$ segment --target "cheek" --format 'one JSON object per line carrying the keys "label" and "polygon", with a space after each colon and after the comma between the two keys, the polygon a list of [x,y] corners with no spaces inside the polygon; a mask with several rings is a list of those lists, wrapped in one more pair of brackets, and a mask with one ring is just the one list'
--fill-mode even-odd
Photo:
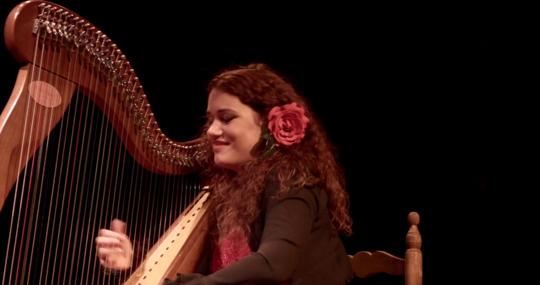
{"label": "cheek", "polygon": [[237,155],[244,156],[249,156],[254,146],[259,142],[262,130],[258,125],[249,124],[245,124],[241,126],[235,126],[235,128],[230,128],[225,130],[224,134],[231,143],[231,149],[229,150],[235,151]]}
{"label": "cheek", "polygon": [[250,158],[251,158],[251,153],[253,149],[258,142],[260,137],[257,132],[253,131],[254,132],[246,132],[236,137],[233,148],[237,155],[241,156],[243,159]]}
{"label": "cheek", "polygon": [[262,133],[262,130],[259,126],[258,128],[254,128],[252,132],[250,132],[249,141],[250,146],[250,150],[260,141]]}

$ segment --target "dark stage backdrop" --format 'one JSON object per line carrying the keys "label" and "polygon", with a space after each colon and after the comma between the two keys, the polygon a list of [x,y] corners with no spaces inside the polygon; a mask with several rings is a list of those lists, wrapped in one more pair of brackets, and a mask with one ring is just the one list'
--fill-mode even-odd
{"label": "dark stage backdrop", "polygon": [[[495,212],[495,193],[509,182],[498,166],[507,153],[501,151],[503,135],[508,128],[505,114],[512,108],[494,99],[505,86],[496,75],[499,63],[484,25],[465,14],[457,18],[436,10],[422,14],[413,7],[362,7],[326,6],[294,7],[283,4],[248,5],[243,7],[226,7],[209,3],[193,8],[182,2],[172,7],[169,1],[147,1],[140,5],[132,1],[64,0],[58,2],[83,16],[100,28],[121,48],[138,74],[162,130],[173,139],[182,140],[193,138],[204,121],[207,81],[219,70],[233,64],[265,62],[288,77],[308,99],[336,147],[347,178],[355,226],[353,236],[343,238],[349,252],[382,248],[399,255],[403,253],[408,211],[420,212],[423,238],[425,284],[445,284],[460,279],[464,271],[470,272],[473,279],[483,280],[491,265],[479,257],[492,254],[486,242],[492,239],[492,227],[499,217]],[[11,92],[18,67],[2,45],[0,49],[0,106],[4,105]],[[1,6],[2,21],[18,1],[3,0]],[[473,248],[476,252],[462,259],[461,252]]]}

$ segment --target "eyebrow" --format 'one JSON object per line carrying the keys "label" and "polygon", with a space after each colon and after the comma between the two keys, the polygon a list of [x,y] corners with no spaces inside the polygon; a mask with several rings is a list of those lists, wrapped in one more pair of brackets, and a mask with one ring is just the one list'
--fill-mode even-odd
{"label": "eyebrow", "polygon": [[[231,109],[227,109],[221,109],[217,110],[216,118],[217,117],[223,116],[225,115],[229,115],[238,116],[237,112]],[[207,111],[206,116],[207,118],[211,118],[214,116],[210,113],[212,112]]]}
{"label": "eyebrow", "polygon": [[[217,114],[220,115],[218,114],[228,113],[232,113],[236,114],[236,111],[232,110],[233,109],[223,108],[225,109],[221,109],[217,110]],[[207,115],[211,114],[211,112],[210,111],[206,111]]]}

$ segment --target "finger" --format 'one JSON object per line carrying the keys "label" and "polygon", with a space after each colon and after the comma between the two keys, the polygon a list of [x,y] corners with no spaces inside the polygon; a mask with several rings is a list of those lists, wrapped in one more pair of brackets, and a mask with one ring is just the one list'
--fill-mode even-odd
{"label": "finger", "polygon": [[122,249],[118,248],[98,248],[97,251],[97,256],[100,258],[106,259],[111,257],[115,255],[123,255],[124,253],[124,251]]}
{"label": "finger", "polygon": [[111,237],[98,236],[95,240],[97,248],[98,247],[119,247],[123,246],[120,244],[122,244],[121,240],[115,237]]}
{"label": "finger", "polygon": [[111,221],[111,223],[110,227],[112,231],[119,233],[125,234],[126,232],[126,227],[127,229],[126,223],[118,219],[115,219]]}
{"label": "finger", "polygon": [[123,242],[120,242],[120,247],[125,254],[127,255],[127,254],[131,255],[133,250],[132,247],[131,242],[130,244],[129,240],[127,240]]}
{"label": "finger", "polygon": [[97,252],[98,257],[105,258],[115,255],[121,255],[123,254],[123,250],[119,248],[99,248],[98,247]]}
{"label": "finger", "polygon": [[113,268],[115,267],[115,263],[117,263],[113,260],[107,259],[99,259],[100,264],[105,267],[109,268]]}
{"label": "finger", "polygon": [[113,237],[121,240],[124,239],[128,239],[128,238],[125,234],[121,233],[106,229],[100,229],[98,236],[109,237]]}

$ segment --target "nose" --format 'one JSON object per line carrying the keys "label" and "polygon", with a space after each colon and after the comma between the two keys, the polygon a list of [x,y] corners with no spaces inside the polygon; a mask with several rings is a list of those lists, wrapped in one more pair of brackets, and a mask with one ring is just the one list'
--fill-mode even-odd
{"label": "nose", "polygon": [[222,130],[219,124],[215,119],[210,125],[207,131],[207,136],[214,138],[218,137],[222,135]]}

